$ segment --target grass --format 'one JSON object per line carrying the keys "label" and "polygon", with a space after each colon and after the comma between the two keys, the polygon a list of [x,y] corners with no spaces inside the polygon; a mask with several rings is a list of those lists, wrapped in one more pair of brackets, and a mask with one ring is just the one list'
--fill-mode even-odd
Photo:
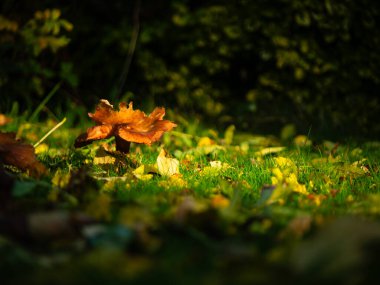
{"label": "grass", "polygon": [[[14,180],[9,197],[2,201],[0,247],[0,271],[7,272],[6,284],[20,284],[26,281],[30,284],[105,284],[194,284],[249,284],[298,283],[312,284],[353,282],[357,284],[379,279],[375,269],[379,263],[373,252],[379,248],[380,228],[379,223],[380,207],[379,142],[373,142],[359,145],[330,142],[313,142],[310,146],[306,140],[297,145],[292,141],[283,142],[273,137],[254,136],[250,134],[226,134],[227,140],[221,134],[189,124],[186,128],[180,126],[171,134],[167,134],[160,143],[151,147],[132,145],[130,156],[126,157],[112,152],[99,154],[100,142],[81,149],[72,148],[74,139],[83,129],[74,128],[67,124],[52,133],[37,149],[38,157],[49,170],[47,175],[37,180],[12,168],[7,168]],[[57,122],[29,123],[17,118],[14,123],[4,126],[3,131],[18,131],[18,135],[31,143],[35,143],[54,126]],[[180,175],[168,177],[157,174],[154,165],[162,147],[179,162]],[[133,172],[142,164],[148,169],[139,176]],[[102,157],[103,161],[117,160],[111,163],[94,163],[96,157]],[[107,140],[106,145],[113,148],[113,140]],[[272,147],[285,146],[282,150]]]}

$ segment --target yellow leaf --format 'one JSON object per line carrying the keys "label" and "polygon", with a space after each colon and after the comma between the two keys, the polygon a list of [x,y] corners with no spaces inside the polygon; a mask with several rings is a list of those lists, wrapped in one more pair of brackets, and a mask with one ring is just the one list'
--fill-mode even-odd
{"label": "yellow leaf", "polygon": [[227,163],[223,163],[220,161],[210,161],[210,165],[211,167],[219,169],[224,170],[230,167],[231,166]]}
{"label": "yellow leaf", "polygon": [[208,137],[201,137],[198,142],[198,147],[213,145],[215,145],[215,141],[214,141]]}
{"label": "yellow leaf", "polygon": [[313,141],[309,140],[307,136],[303,135],[299,135],[294,138],[294,144],[300,147],[311,146],[312,142]]}
{"label": "yellow leaf", "polygon": [[300,184],[297,182],[298,183],[290,184],[289,185],[295,193],[296,192],[302,194],[307,195],[308,193],[306,189],[306,186],[304,184]]}
{"label": "yellow leaf", "polygon": [[145,180],[150,180],[153,176],[153,174],[147,174],[146,170],[144,165],[141,165],[132,172],[134,176],[140,180],[147,181]]}
{"label": "yellow leaf", "polygon": [[96,152],[96,154],[93,160],[94,165],[110,164],[114,164],[116,160],[116,158],[112,156],[110,156],[104,148],[105,147],[99,147],[99,148]]}
{"label": "yellow leaf", "polygon": [[223,163],[220,161],[211,161],[209,166],[204,167],[201,173],[204,175],[212,176],[216,176],[230,167],[231,166],[227,163]]}
{"label": "yellow leaf", "polygon": [[232,144],[234,135],[235,127],[234,125],[230,125],[226,130],[224,136],[224,140],[226,145],[230,145]]}
{"label": "yellow leaf", "polygon": [[282,151],[286,148],[284,147],[268,147],[256,152],[255,153],[256,156],[264,156],[270,154],[277,153]]}
{"label": "yellow leaf", "polygon": [[279,183],[281,180],[280,181],[275,177],[271,177],[271,181],[272,185],[276,185],[279,184]]}
{"label": "yellow leaf", "polygon": [[283,157],[276,157],[275,159],[274,157],[275,163],[275,164],[285,175],[289,175],[292,172],[297,172],[297,168],[293,161],[291,159]]}
{"label": "yellow leaf", "polygon": [[44,153],[48,151],[49,150],[49,146],[47,144],[43,143],[39,145],[35,148],[35,153],[38,154]]}
{"label": "yellow leaf", "polygon": [[53,178],[52,179],[52,184],[60,188],[64,188],[68,183],[70,178],[70,174],[68,173],[63,173],[60,169],[56,171]]}
{"label": "yellow leaf", "polygon": [[242,142],[240,145],[240,151],[244,153],[247,153],[249,150],[249,143],[247,142]]}
{"label": "yellow leaf", "polygon": [[298,183],[297,177],[295,173],[291,173],[285,180],[288,184],[293,185]]}
{"label": "yellow leaf", "polygon": [[282,181],[284,177],[283,178],[283,174],[280,169],[276,167],[277,168],[273,168],[272,171],[272,172],[276,179],[276,181]]}
{"label": "yellow leaf", "polygon": [[278,203],[282,204],[283,203],[285,198],[292,192],[292,189],[291,189],[285,185],[281,184],[277,184],[275,188],[269,198],[266,202],[268,204]]}
{"label": "yellow leaf", "polygon": [[281,168],[286,168],[290,167],[293,168],[295,166],[292,160],[288,158],[282,157],[277,157],[274,159],[276,164],[277,165]]}
{"label": "yellow leaf", "polygon": [[110,156],[103,156],[101,157],[94,157],[93,163],[96,165],[107,164],[114,164],[116,160],[114,157]]}
{"label": "yellow leaf", "polygon": [[172,158],[168,158],[166,157],[167,153],[163,148],[157,158],[157,163],[158,173],[163,176],[170,176],[181,173],[179,171],[179,161],[176,159]]}
{"label": "yellow leaf", "polygon": [[160,182],[159,185],[163,187],[174,187],[183,188],[187,187],[187,182],[183,179],[181,174],[177,174],[170,176],[169,179]]}
{"label": "yellow leaf", "polygon": [[271,171],[274,176],[271,177],[272,185],[276,185],[276,189],[273,192],[271,197],[270,202],[272,202],[288,194],[293,191],[304,195],[308,194],[307,190],[305,185],[299,183],[296,173],[297,172],[297,168],[293,161],[288,158],[282,157],[277,157],[273,160],[275,160],[275,166]]}
{"label": "yellow leaf", "polygon": [[207,145],[199,147],[196,147],[192,152],[197,155],[208,155],[208,154],[220,151],[224,151],[227,149],[224,147],[219,145],[213,144],[215,145]]}

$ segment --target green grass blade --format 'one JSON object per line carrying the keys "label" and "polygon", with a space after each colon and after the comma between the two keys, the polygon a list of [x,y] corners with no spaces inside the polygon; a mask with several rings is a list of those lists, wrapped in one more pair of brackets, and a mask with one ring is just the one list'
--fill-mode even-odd
{"label": "green grass blade", "polygon": [[33,121],[36,119],[43,108],[56,92],[57,92],[61,85],[61,81],[54,86],[54,87],[44,99],[35,110],[32,114],[29,120],[30,121],[32,122]]}

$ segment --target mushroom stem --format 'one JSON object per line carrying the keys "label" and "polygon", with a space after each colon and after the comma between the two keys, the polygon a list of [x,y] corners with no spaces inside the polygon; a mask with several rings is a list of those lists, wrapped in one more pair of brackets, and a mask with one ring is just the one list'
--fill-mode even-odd
{"label": "mushroom stem", "polygon": [[130,149],[130,142],[125,140],[118,136],[115,136],[116,147],[116,151],[119,151],[123,153],[128,154]]}

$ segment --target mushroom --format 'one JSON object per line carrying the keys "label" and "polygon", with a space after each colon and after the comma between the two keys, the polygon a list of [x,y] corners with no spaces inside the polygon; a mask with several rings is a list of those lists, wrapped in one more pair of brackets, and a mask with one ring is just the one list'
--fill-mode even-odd
{"label": "mushroom", "polygon": [[113,106],[105,99],[101,99],[94,114],[88,113],[89,117],[96,122],[96,126],[88,128],[86,132],[78,136],[74,145],[76,147],[82,147],[91,143],[96,140],[106,139],[115,136],[116,150],[125,153],[129,153],[130,143],[132,142],[150,145],[160,139],[164,132],[169,131],[177,125],[169,120],[163,120],[165,113],[165,109],[161,107],[156,107],[150,115],[148,116],[143,112],[139,110],[133,110],[133,104],[131,101],[128,106],[124,103],[119,103],[119,110],[114,110]]}

